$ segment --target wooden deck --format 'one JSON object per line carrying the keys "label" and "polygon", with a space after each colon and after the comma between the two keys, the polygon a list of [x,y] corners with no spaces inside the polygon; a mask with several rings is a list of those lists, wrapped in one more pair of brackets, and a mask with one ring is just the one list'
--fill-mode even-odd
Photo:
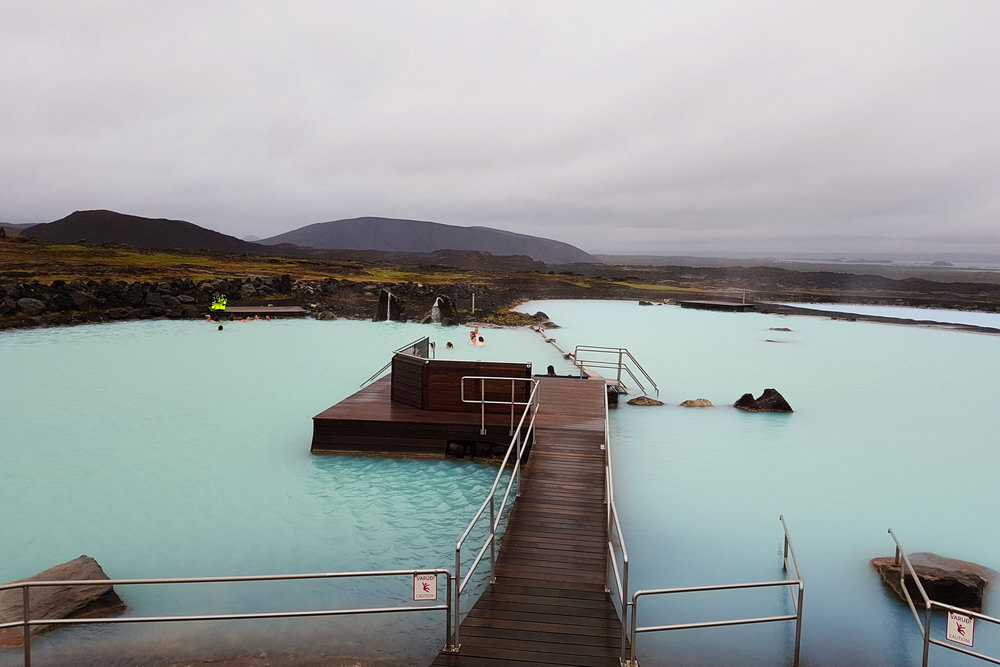
{"label": "wooden deck", "polygon": [[486,413],[487,435],[480,435],[481,416],[478,411],[458,411],[424,410],[390,399],[391,380],[388,376],[375,382],[315,416],[311,451],[318,454],[329,453],[370,454],[445,457],[448,440],[509,443],[510,413]]}
{"label": "wooden deck", "polygon": [[440,653],[432,665],[456,667],[552,665],[618,666],[621,625],[609,596],[604,589],[607,567],[607,530],[604,500],[604,444],[605,384],[601,381],[540,377],[540,399],[535,442],[523,474],[521,494],[513,507],[496,566],[497,579],[472,607],[460,628],[460,651],[456,654]]}
{"label": "wooden deck", "polygon": [[755,310],[755,304],[751,303],[746,303],[723,301],[701,300],[685,300],[676,302],[682,307],[687,308],[734,312],[745,312]]}

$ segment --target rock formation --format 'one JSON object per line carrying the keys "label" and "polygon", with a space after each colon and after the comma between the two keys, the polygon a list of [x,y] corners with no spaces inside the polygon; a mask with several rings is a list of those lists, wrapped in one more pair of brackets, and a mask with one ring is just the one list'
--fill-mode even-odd
{"label": "rock formation", "polygon": [[[970,562],[948,558],[932,553],[920,552],[909,555],[909,559],[928,596],[933,600],[977,612],[982,612],[984,592],[997,573],[989,568]],[[900,566],[895,565],[893,557],[879,557],[871,560],[871,564],[884,582],[900,599],[905,600],[899,578]],[[912,578],[907,571],[906,587],[919,610],[923,607],[922,599]]]}
{"label": "rock formation", "polygon": [[708,399],[702,398],[692,399],[686,400],[679,404],[680,407],[691,407],[695,408],[708,407],[715,407]]}
{"label": "rock formation", "polygon": [[[29,604],[32,618],[80,618],[109,616],[124,611],[126,606],[111,585],[98,584],[91,586],[64,586],[38,587],[31,589]],[[107,580],[107,576],[96,560],[87,556],[81,556],[75,559],[50,568],[28,578],[9,583],[24,581]],[[0,623],[22,620],[22,589],[8,589],[0,593]],[[23,641],[22,629],[18,627],[0,630],[0,647],[21,645]],[[36,626],[31,629],[32,636],[61,626]]]}
{"label": "rock formation", "polygon": [[372,321],[404,321],[403,313],[405,309],[399,298],[391,293],[388,289],[381,289],[379,294],[376,314]]}
{"label": "rock formation", "polygon": [[628,405],[645,406],[661,406],[665,404],[661,401],[645,396],[641,396],[627,401]]}
{"label": "rock formation", "polygon": [[752,394],[747,393],[740,397],[733,405],[733,407],[753,412],[778,412],[789,413],[793,412],[792,408],[778,391],[772,388],[766,388],[761,396],[755,399]]}

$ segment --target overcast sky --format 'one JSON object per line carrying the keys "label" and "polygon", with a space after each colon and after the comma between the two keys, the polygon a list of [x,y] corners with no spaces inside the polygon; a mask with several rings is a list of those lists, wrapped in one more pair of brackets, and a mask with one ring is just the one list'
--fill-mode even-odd
{"label": "overcast sky", "polygon": [[314,222],[369,215],[491,226],[566,240],[592,252],[785,251],[1000,251],[1000,4],[997,0],[586,2],[579,1],[332,2],[0,0],[0,221],[46,223],[78,209],[105,208],[144,216],[183,219],[238,236],[268,236]]}

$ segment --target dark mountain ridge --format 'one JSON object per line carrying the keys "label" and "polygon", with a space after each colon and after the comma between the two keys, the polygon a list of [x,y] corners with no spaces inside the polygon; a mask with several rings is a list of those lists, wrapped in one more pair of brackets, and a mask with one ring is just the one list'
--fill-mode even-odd
{"label": "dark mountain ridge", "polygon": [[186,221],[163,219],[152,219],[104,210],[77,211],[57,221],[35,225],[21,232],[26,236],[52,241],[65,242],[87,241],[93,243],[120,243],[146,248],[202,249],[253,254],[275,254],[272,249],[211,230]]}
{"label": "dark mountain ridge", "polygon": [[598,259],[570,244],[550,239],[479,226],[467,227],[424,221],[374,217],[356,218],[311,224],[261,241],[265,246],[288,243],[316,248],[418,253],[431,253],[441,250],[466,250],[486,252],[496,255],[525,255],[535,260],[551,264],[598,263]]}

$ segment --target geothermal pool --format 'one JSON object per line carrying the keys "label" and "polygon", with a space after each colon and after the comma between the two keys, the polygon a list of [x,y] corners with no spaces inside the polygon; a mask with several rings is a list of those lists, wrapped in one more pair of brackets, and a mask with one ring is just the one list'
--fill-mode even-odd
{"label": "geothermal pool", "polygon": [[[21,578],[84,553],[97,558],[111,578],[183,577],[453,567],[455,543],[495,478],[496,467],[461,461],[310,455],[311,417],[349,394],[388,360],[393,349],[431,333],[442,357],[554,363],[552,351],[533,332],[484,330],[487,347],[470,346],[466,330],[395,323],[284,321],[227,324],[221,333],[207,322],[140,322],[0,333],[0,533],[3,537],[0,582]],[[34,640],[36,664],[134,664],[158,655],[175,657],[235,654],[261,650],[383,658],[395,664],[427,664],[444,641],[443,612],[342,618],[74,627]],[[406,579],[120,587],[131,616],[269,611],[410,604],[411,582]],[[0,650],[0,664],[20,664],[20,650]],[[442,349],[449,338],[457,344],[454,352]]]}
{"label": "geothermal pool", "polygon": [[[548,301],[524,304],[522,311],[542,310],[564,328],[549,332],[565,350],[577,344],[628,346],[661,387],[662,408],[622,406],[611,413],[617,499],[632,560],[632,590],[780,579],[781,513],[788,521],[806,582],[802,665],[911,665],[920,663],[921,642],[908,608],[886,590],[868,564],[870,558],[894,553],[887,529],[892,527],[908,552],[930,551],[1000,569],[1000,539],[996,515],[1000,494],[995,472],[1000,458],[995,413],[1000,391],[1000,337],[902,326],[748,313],[721,313],[664,306],[640,307],[633,302]],[[792,624],[769,624],[640,636],[637,649],[643,664],[706,665],[783,665],[790,655]],[[640,626],[792,613],[784,589],[769,591],[691,594],[640,608]],[[703,397],[726,407],[746,391],[758,395],[766,387],[778,388],[795,410],[794,414],[750,414],[727,407],[692,409],[675,407],[682,400]],[[1000,628],[978,623],[975,650],[1000,655]],[[932,646],[933,665],[968,665],[972,659]],[[1000,596],[994,587],[985,612],[997,616]]]}
{"label": "geothermal pool", "polygon": [[[780,512],[788,519],[806,581],[802,665],[902,665],[919,661],[919,639],[908,610],[884,589],[867,560],[893,552],[886,529],[892,527],[910,552],[927,550],[1000,568],[995,408],[1000,382],[1000,337],[807,317],[708,312],[622,302],[560,301],[526,304],[525,311],[543,310],[564,328],[549,332],[566,349],[576,344],[627,345],[657,380],[668,408],[621,407],[612,412],[617,494],[633,564],[633,589],[762,580],[780,577]],[[392,323],[287,321],[228,324],[222,333],[205,323],[161,321],[0,333],[0,529],[5,539],[0,581],[23,577],[83,553],[96,557],[113,578],[258,574],[450,566],[455,542],[493,480],[496,468],[461,461],[313,455],[308,454],[312,415],[353,392],[397,347],[429,333],[440,355],[568,367],[541,337],[527,330],[486,330],[487,348],[471,347],[464,329]],[[268,651],[383,659],[394,664],[427,664],[442,642],[443,618],[411,614],[352,618],[71,628],[36,639],[36,665],[130,663],[158,655],[181,658]],[[123,588],[119,591],[134,615],[240,612],[409,603],[409,580]],[[644,665],[782,665],[790,655],[791,625],[758,625],[640,637],[639,655]],[[641,625],[788,613],[783,590],[689,596],[642,608]],[[782,392],[796,411],[793,415],[749,414],[726,407],[696,410],[675,407],[683,399],[705,397],[722,406],[769,386]],[[976,649],[1000,654],[1000,633],[978,626]],[[933,648],[933,665],[965,665],[968,659]],[[20,651],[0,651],[0,664],[18,664]],[[997,613],[995,590],[986,613]]]}

